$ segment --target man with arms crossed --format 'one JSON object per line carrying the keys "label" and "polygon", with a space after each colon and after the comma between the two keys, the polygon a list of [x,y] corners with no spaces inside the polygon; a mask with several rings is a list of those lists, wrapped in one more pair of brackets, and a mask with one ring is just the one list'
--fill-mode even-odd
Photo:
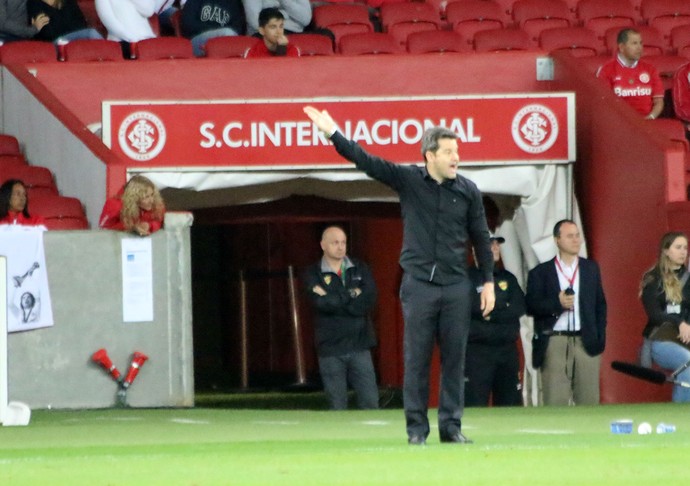
{"label": "man with arms crossed", "polygon": [[315,312],[315,338],[320,372],[325,392],[332,410],[345,410],[348,404],[348,382],[356,392],[358,407],[362,409],[377,409],[379,399],[375,373],[370,349],[377,343],[369,315],[376,302],[377,290],[371,273],[365,264],[347,255],[347,236],[339,226],[330,226],[323,231],[320,245],[323,252],[322,258],[316,263],[307,268],[303,276],[303,281]]}
{"label": "man with arms crossed", "polygon": [[328,113],[309,106],[303,109],[316,126],[328,136],[341,156],[352,162],[369,176],[391,187],[399,194],[403,223],[403,244],[400,260],[404,273],[400,290],[405,325],[404,338],[404,405],[409,445],[424,445],[430,431],[428,417],[429,379],[430,364],[435,340],[439,344],[441,359],[441,384],[438,414],[438,425],[441,443],[471,443],[461,432],[461,420],[464,404],[464,374],[465,352],[470,323],[472,285],[467,272],[466,243],[469,237],[474,245],[480,268],[484,276],[484,285],[481,294],[481,306],[486,316],[494,307],[493,260],[481,194],[475,184],[456,173],[459,161],[457,135],[446,128],[436,127],[425,131],[422,142],[422,154],[426,163],[425,167],[397,165],[369,154],[356,143],[345,138],[337,129],[336,123]]}

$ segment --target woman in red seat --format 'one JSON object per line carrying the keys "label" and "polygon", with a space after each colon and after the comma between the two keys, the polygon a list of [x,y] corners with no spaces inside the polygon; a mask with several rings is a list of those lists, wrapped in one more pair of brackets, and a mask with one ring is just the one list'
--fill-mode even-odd
{"label": "woman in red seat", "polygon": [[116,196],[107,200],[104,206],[99,223],[100,228],[127,231],[143,236],[149,235],[162,228],[165,208],[161,195],[155,186],[148,178],[135,174]]}
{"label": "woman in red seat", "polygon": [[0,185],[0,224],[35,226],[45,225],[44,219],[39,216],[31,216],[28,209],[28,198],[25,184],[21,180],[15,179],[11,179]]}

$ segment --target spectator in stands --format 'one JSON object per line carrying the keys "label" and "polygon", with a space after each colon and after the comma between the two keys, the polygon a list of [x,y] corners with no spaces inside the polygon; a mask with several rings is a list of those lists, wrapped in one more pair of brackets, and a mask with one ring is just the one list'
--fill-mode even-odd
{"label": "spectator in stands", "polygon": [[[660,242],[656,264],[644,274],[640,288],[640,296],[648,318],[648,322],[643,332],[646,348],[651,351],[651,360],[664,369],[675,371],[690,361],[690,281],[687,265],[688,249],[688,239],[685,234],[678,232],[669,232],[664,235]],[[690,402],[690,389],[675,383],[672,396],[673,402]],[[686,368],[675,378],[685,384],[690,384],[690,368]],[[650,365],[644,355],[641,360],[643,365]]]}
{"label": "spectator in stands", "polygon": [[483,288],[483,274],[476,266],[469,269],[469,275],[473,285],[472,315],[466,355],[466,365],[465,406],[487,406],[491,403],[495,406],[516,406],[522,404],[519,375],[519,360],[517,344],[520,330],[520,317],[526,313],[525,296],[515,276],[500,266],[500,245],[506,241],[503,237],[491,235],[490,240],[494,263],[494,279],[496,300],[494,308],[489,315],[484,316],[481,307],[480,295]]}
{"label": "spectator in stands", "polygon": [[175,29],[172,18],[174,14],[183,8],[187,0],[165,0],[159,11],[159,23],[161,30],[161,35],[168,35],[172,36],[175,35]]}
{"label": "spectator in stands", "polygon": [[[687,63],[678,69],[674,75],[673,79],[672,94],[675,116],[688,124],[690,124],[690,63]],[[690,139],[690,132],[686,132],[686,136]],[[689,129],[690,125],[686,125]]]}
{"label": "spectator in stands", "polygon": [[43,40],[55,42],[67,42],[79,39],[102,39],[102,36],[93,28],[89,28],[85,18],[77,3],[77,0],[28,0],[27,6],[29,18],[35,19],[40,15],[48,16],[49,22],[34,38],[39,40]]}
{"label": "spectator in stands", "polygon": [[284,18],[282,12],[277,8],[268,8],[261,11],[259,15],[259,32],[262,37],[262,42],[258,42],[246,52],[246,58],[269,57],[299,57],[299,50],[294,46],[289,44],[289,41],[284,32]]}
{"label": "spectator in stands", "polygon": [[323,231],[320,245],[323,252],[323,257],[304,272],[303,281],[315,313],[315,336],[319,367],[326,395],[333,410],[347,409],[348,399],[347,391],[349,383],[355,391],[359,408],[366,409],[377,409],[379,399],[375,373],[370,350],[377,343],[369,315],[376,303],[377,291],[371,272],[364,263],[347,256],[347,236],[340,227],[330,226]]}
{"label": "spectator in stands", "polygon": [[27,0],[0,0],[0,41],[7,42],[19,40],[32,39],[49,23],[50,19],[45,15],[40,14],[28,21]]}
{"label": "spectator in stands", "polygon": [[276,8],[280,10],[283,15],[284,21],[284,31],[286,35],[297,33],[302,33],[310,24],[312,17],[312,10],[309,0],[243,0],[247,24],[247,35],[256,35],[260,31],[259,15],[262,10],[268,8]]}
{"label": "spectator in stands", "polygon": [[157,8],[161,0],[95,0],[96,10],[101,21],[108,31],[108,39],[121,42],[132,43],[147,39],[156,37],[149,22],[149,18],[157,13]]}
{"label": "spectator in stands", "polygon": [[622,98],[639,113],[649,119],[655,119],[662,113],[664,106],[664,88],[660,77],[655,67],[640,59],[643,51],[643,46],[641,34],[633,28],[625,28],[620,31],[617,38],[618,50],[616,58],[601,66],[596,76],[606,82],[616,95]]}
{"label": "spectator in stands", "polygon": [[241,0],[187,0],[181,13],[181,26],[183,35],[191,39],[195,56],[200,57],[204,55],[204,46],[209,39],[216,37],[242,35],[245,30],[244,9],[243,11]]}
{"label": "spectator in stands", "polygon": [[134,175],[116,196],[107,200],[104,206],[99,222],[99,226],[104,229],[118,230],[136,233],[141,236],[147,236],[162,228],[165,208],[161,195],[151,180],[143,176]]}
{"label": "spectator in stands", "polygon": [[7,224],[31,226],[45,226],[45,222],[43,218],[39,216],[31,216],[29,212],[27,190],[25,185],[21,180],[15,179],[11,179],[0,185],[0,224]]}

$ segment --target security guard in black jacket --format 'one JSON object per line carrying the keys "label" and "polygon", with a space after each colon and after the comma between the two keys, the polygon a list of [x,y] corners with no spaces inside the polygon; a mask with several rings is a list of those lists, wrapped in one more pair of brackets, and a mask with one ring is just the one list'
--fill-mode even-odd
{"label": "security guard in black jacket", "polygon": [[490,402],[495,406],[516,406],[522,404],[521,387],[519,376],[519,361],[517,343],[520,327],[519,318],[526,313],[525,298],[515,276],[497,265],[500,260],[500,244],[505,242],[505,238],[492,235],[490,239],[495,264],[494,271],[494,281],[496,300],[494,309],[486,318],[482,316],[479,297],[484,276],[475,268],[470,269],[470,277],[476,290],[473,295],[472,318],[466,356],[466,373],[465,398],[467,406],[488,406]]}

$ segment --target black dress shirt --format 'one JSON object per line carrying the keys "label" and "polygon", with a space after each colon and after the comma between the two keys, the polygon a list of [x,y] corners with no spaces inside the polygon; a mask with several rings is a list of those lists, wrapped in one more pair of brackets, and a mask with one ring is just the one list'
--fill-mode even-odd
{"label": "black dress shirt", "polygon": [[493,282],[493,259],[490,247],[489,233],[484,211],[481,192],[473,182],[459,175],[440,184],[429,176],[426,168],[394,164],[369,154],[357,144],[336,131],[330,138],[340,155],[355,163],[356,167],[371,177],[387,185],[399,194],[404,230],[400,264],[404,271],[410,273],[415,279],[424,280],[440,285],[446,285],[456,283],[467,276],[467,242],[469,237],[474,246],[479,266],[485,282]]}

